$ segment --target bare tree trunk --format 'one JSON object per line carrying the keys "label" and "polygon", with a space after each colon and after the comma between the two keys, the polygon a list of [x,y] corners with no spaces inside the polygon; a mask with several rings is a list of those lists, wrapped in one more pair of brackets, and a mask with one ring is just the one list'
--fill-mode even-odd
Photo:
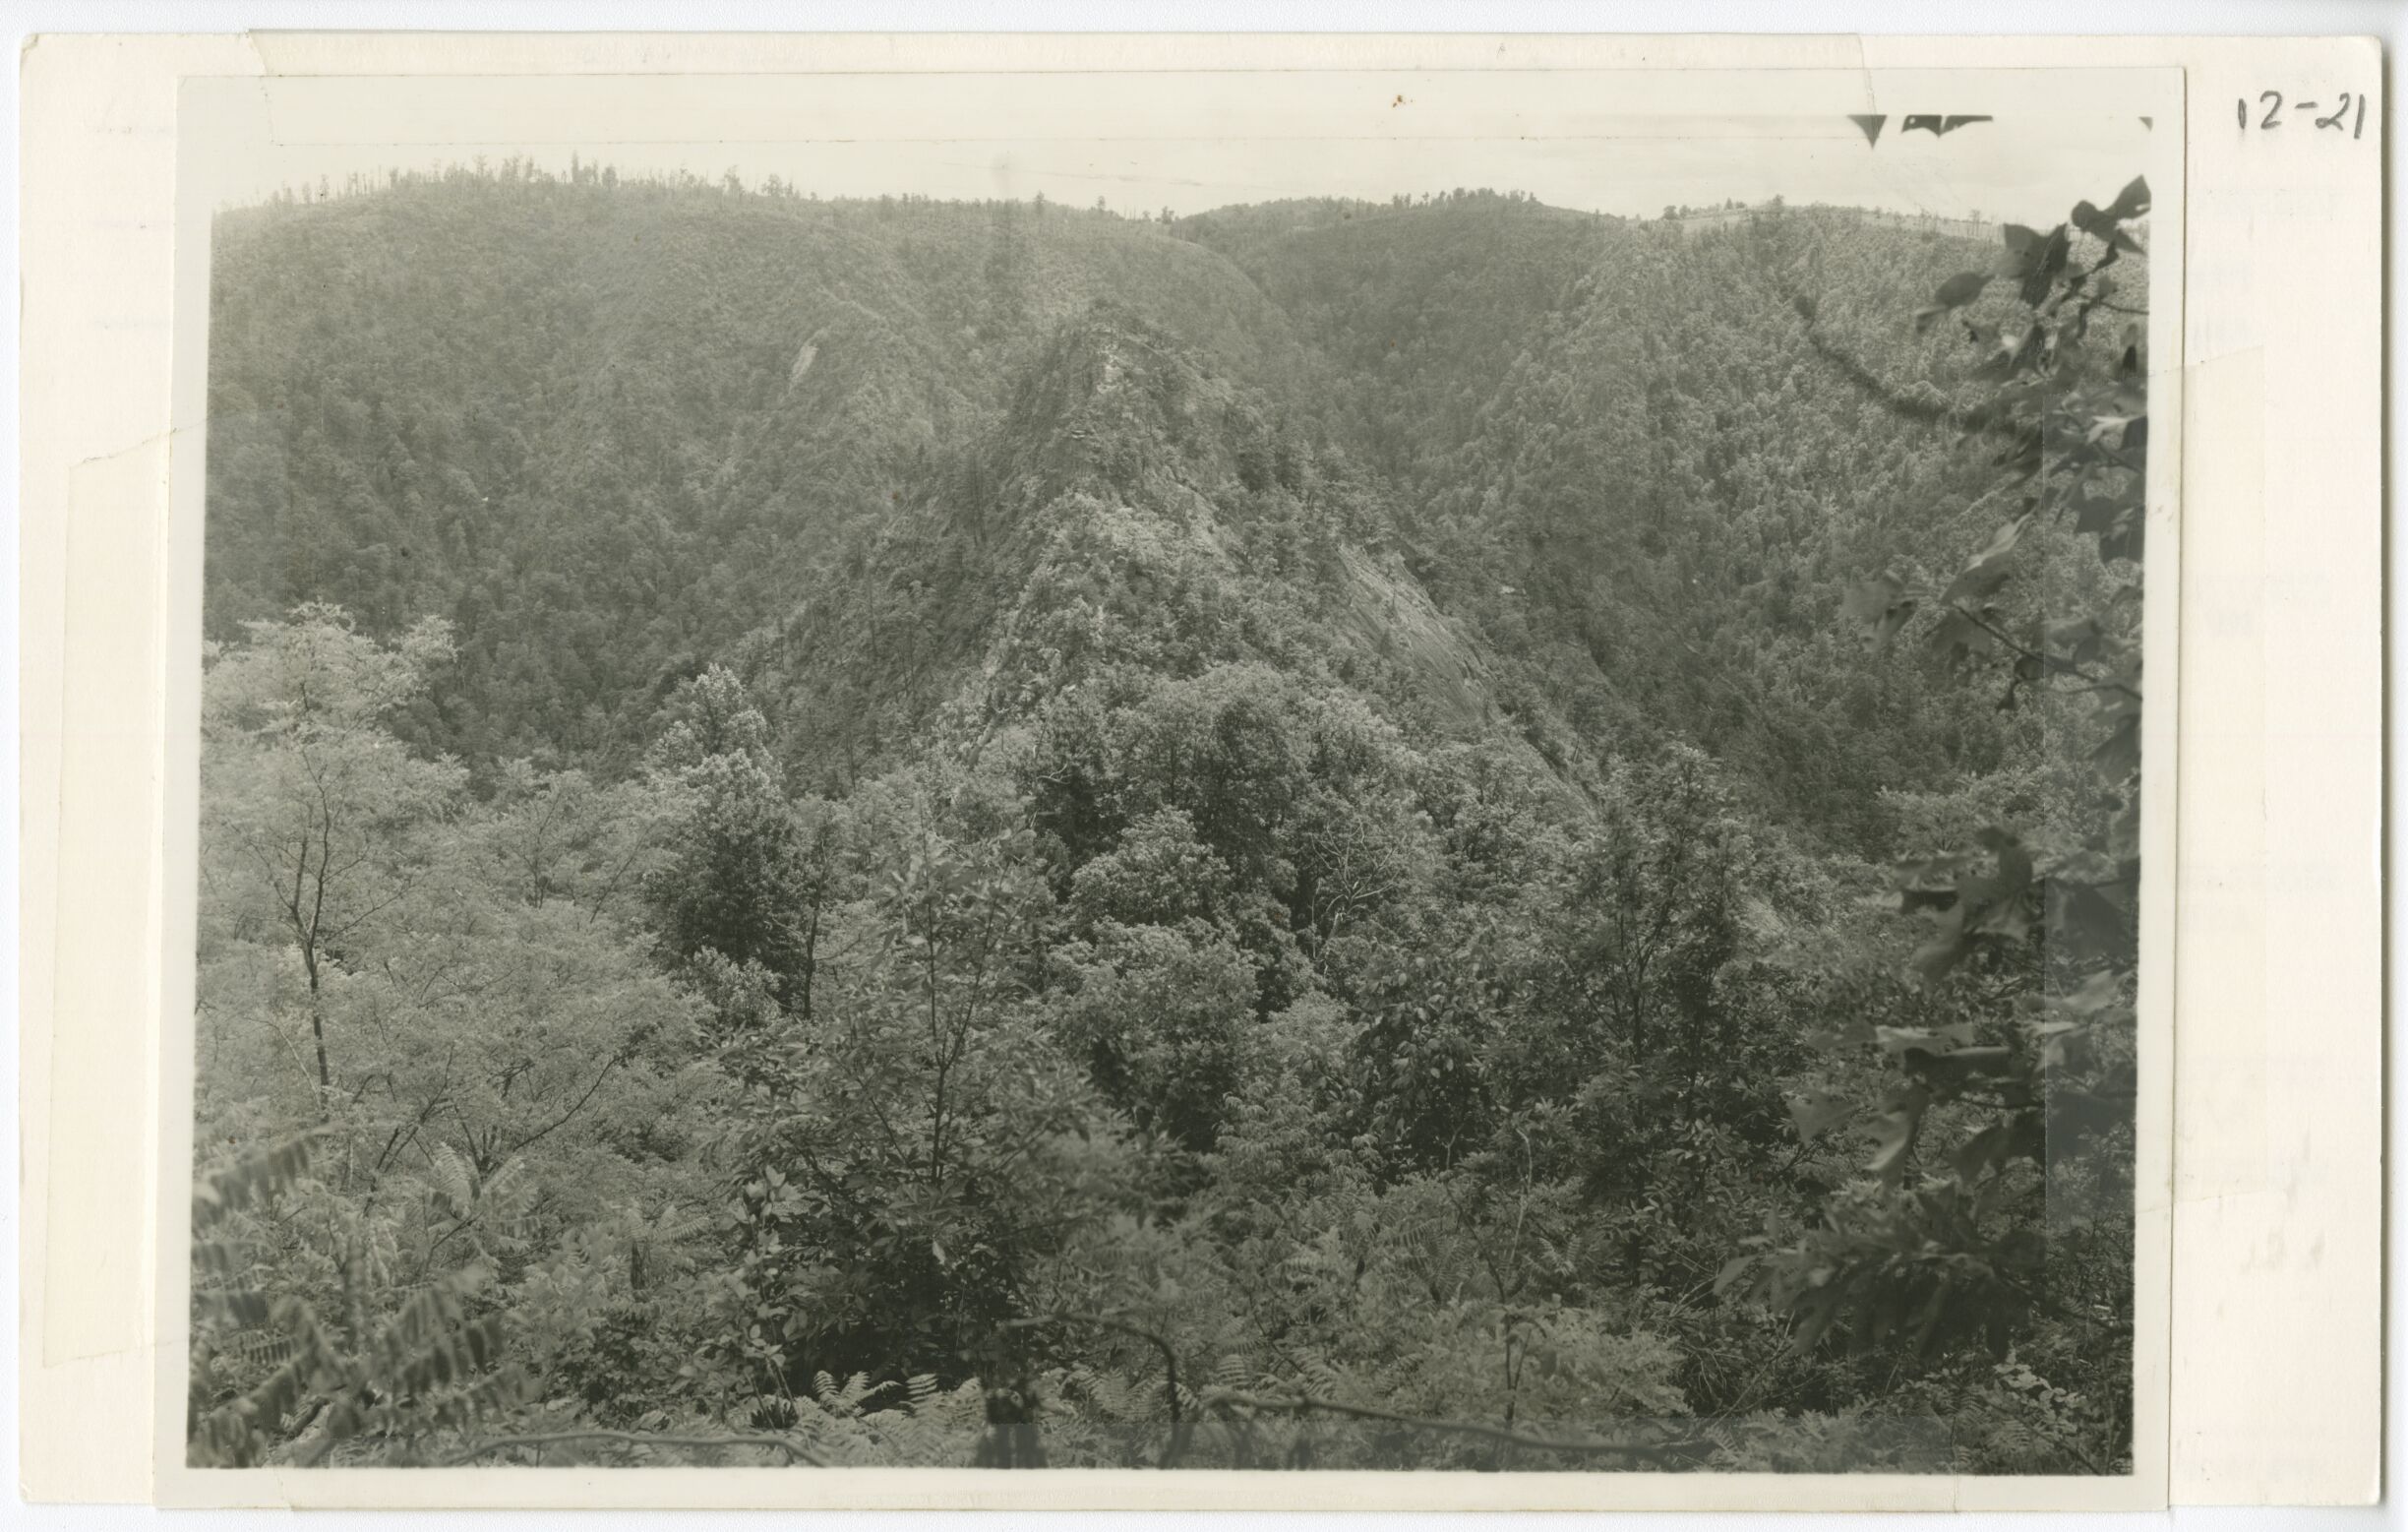
{"label": "bare tree trunk", "polygon": [[331,1074],[324,1033],[324,1017],[320,990],[320,974],[315,948],[306,944],[302,950],[309,990],[309,1006],[320,1089],[320,1108],[322,1120],[331,1114]]}

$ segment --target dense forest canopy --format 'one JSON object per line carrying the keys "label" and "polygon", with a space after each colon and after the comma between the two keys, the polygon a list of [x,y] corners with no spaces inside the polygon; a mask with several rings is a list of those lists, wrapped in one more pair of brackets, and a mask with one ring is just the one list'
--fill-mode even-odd
{"label": "dense forest canopy", "polygon": [[1133,217],[1037,203],[823,202],[784,185],[543,174],[510,161],[222,214],[212,270],[193,1452],[201,1462],[898,1462],[2121,1472],[2130,1465],[2132,976],[2146,188],[1985,244],[1804,207],[1694,221],[1610,219],[1485,190]]}

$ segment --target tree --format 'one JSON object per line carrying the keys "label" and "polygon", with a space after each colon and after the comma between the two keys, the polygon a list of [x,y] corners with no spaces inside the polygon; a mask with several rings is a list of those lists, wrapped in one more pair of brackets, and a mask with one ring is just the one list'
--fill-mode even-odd
{"label": "tree", "polygon": [[623,919],[633,915],[652,851],[645,835],[649,807],[636,783],[600,784],[583,769],[545,770],[524,758],[502,763],[490,802],[491,812],[474,820],[474,852],[485,864],[478,876],[489,885],[532,906],[560,898],[599,916]]}
{"label": "tree", "polygon": [[658,801],[656,835],[662,852],[644,882],[666,947],[681,962],[710,951],[740,966],[755,963],[770,976],[778,1000],[809,1010],[819,919],[829,889],[834,831],[826,814],[801,817],[786,798],[766,722],[733,673],[715,665],[682,689],[673,707],[673,720],[648,757],[647,771]]}
{"label": "tree", "polygon": [[203,877],[233,911],[262,911],[290,937],[307,980],[307,1008],[320,1092],[332,1089],[324,999],[329,974],[410,891],[429,865],[428,831],[448,813],[465,778],[458,765],[413,758],[384,727],[386,719],[421,695],[432,668],[452,654],[448,625],[429,619],[389,646],[355,632],[348,614],[328,605],[302,605],[287,622],[247,624],[249,643],[214,653],[204,688]]}
{"label": "tree", "polygon": [[1049,952],[1056,988],[1048,1022],[1072,1056],[1086,1059],[1098,1089],[1145,1134],[1158,1134],[1198,1152],[1209,1151],[1247,1066],[1256,993],[1255,968],[1230,937],[1198,923],[1185,929],[1106,921],[1090,943],[1068,943]]}
{"label": "tree", "polygon": [[[653,968],[623,918],[637,830],[609,823],[581,775],[509,767],[491,804],[472,803],[457,766],[416,758],[381,725],[421,694],[445,636],[424,624],[391,646],[359,635],[339,609],[308,606],[212,657],[204,685],[204,867],[198,1143],[233,1153],[230,1185],[250,1185],[263,1155],[257,1193],[226,1194],[233,1240],[204,1266],[207,1366],[195,1378],[196,1454],[247,1461],[316,1457],[366,1432],[453,1431],[505,1399],[484,1389],[465,1416],[440,1403],[498,1360],[501,1278],[569,1231],[608,1216],[612,1190],[680,1195],[670,1163],[709,1083],[692,1072],[693,1005]],[[316,1057],[306,1097],[291,1099],[291,1014],[303,1013]],[[434,1341],[452,1348],[427,1361],[416,1353]]]}
{"label": "tree", "polygon": [[1711,764],[1695,750],[1675,749],[1658,762],[1619,766],[1597,831],[1576,843],[1561,922],[1563,1007],[1591,1026],[1588,1045],[1617,1047],[1640,1059],[1686,1044],[1685,1034],[1711,1007],[1714,978],[1736,951],[1737,905],[1748,853],[1727,797],[1714,780]]}
{"label": "tree", "polygon": [[879,838],[867,897],[846,908],[838,945],[847,957],[827,970],[815,1013],[780,1032],[742,1038],[727,1064],[749,1086],[732,1104],[730,1148],[736,1167],[733,1265],[718,1302],[727,1318],[730,1353],[751,1385],[772,1394],[807,1383],[816,1370],[899,1378],[923,1370],[953,1379],[1011,1362],[995,1351],[1052,1243],[1106,1209],[1125,1188],[1108,1119],[1028,1004],[1028,963],[1052,904],[1025,827],[985,833],[964,825],[921,787],[875,808],[863,833]]}

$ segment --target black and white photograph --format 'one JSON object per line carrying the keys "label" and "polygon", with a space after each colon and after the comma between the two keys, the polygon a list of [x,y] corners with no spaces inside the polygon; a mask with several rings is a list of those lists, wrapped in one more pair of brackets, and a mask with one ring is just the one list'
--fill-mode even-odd
{"label": "black and white photograph", "polygon": [[168,1119],[190,1123],[189,1270],[174,1410],[189,1470],[982,1469],[2133,1479],[2163,1327],[2162,1141],[2143,796],[2144,649],[2174,593],[2150,449],[2180,418],[2156,306],[2179,286],[2181,117],[2117,74],[2047,95],[1974,70],[1849,85],[1771,71],[1637,86],[1415,74],[731,78],[620,120],[608,81],[481,80],[455,115],[411,103],[414,82],[294,80],[257,153],[223,156],[196,210],[203,404],[190,1066],[163,1081]]}

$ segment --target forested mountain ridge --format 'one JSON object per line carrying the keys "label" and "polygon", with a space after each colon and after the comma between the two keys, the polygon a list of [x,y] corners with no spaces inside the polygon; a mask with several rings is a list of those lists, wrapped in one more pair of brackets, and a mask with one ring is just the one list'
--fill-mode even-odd
{"label": "forested mountain ridge", "polygon": [[222,217],[213,294],[202,849],[193,1455],[202,1462],[712,1461],[2120,1471],[2130,1456],[2132,1021],[2145,364],[2108,297],[2147,189],[1985,251],[1808,210],[1698,234],[1469,192],[1420,203],[1278,205],[1157,221],[1016,204],[818,203],[779,186],[545,178],[516,163]]}
{"label": "forested mountain ridge", "polygon": [[220,218],[212,281],[211,416],[209,621],[218,638],[313,589],[386,628],[434,612],[458,621],[464,647],[427,737],[471,750],[630,751],[649,710],[622,711],[782,609],[837,533],[903,497],[940,447],[993,417],[1015,355],[1095,297],[1136,297],[1201,348],[1239,368],[1293,365],[1275,314],[1227,264],[1182,241],[1122,235],[1117,219],[1020,205],[832,204],[716,189],[459,175],[319,204],[250,210]]}
{"label": "forested mountain ridge", "polygon": [[1950,239],[1867,227],[1846,210],[1801,210],[1696,236],[1672,224],[1581,218],[1511,199],[1475,195],[1419,207],[1299,218],[1273,208],[1207,216],[1201,238],[1234,224],[1231,255],[1292,310],[1319,347],[1352,360],[1333,414],[1369,423],[1351,438],[1394,474],[1394,534],[1416,576],[1525,665],[1529,684],[1580,717],[1588,737],[1686,737],[1737,763],[1774,795],[1767,806],[1863,850],[1887,846],[1881,792],[1928,785],[1953,768],[1989,769],[2005,748],[1996,713],[1892,667],[1857,663],[1854,641],[1833,620],[1845,585],[1908,548],[1961,556],[1988,527],[1934,528],[1930,506],[1974,501],[1988,485],[1980,454],[1954,451],[1956,432],[1911,420],[1836,377],[1789,311],[1797,294],[1816,294],[1827,334],[1930,397],[1963,371],[1944,337],[1910,336],[1896,319],[1904,294],[1920,294],[1982,253]]}
{"label": "forested mountain ridge", "polygon": [[1577,303],[1576,281],[1616,252],[1625,221],[1550,208],[1528,199],[1476,192],[1414,206],[1331,202],[1276,203],[1218,211],[1179,221],[1177,231],[1227,256],[1284,312],[1331,366],[1323,411],[1329,429],[1389,477],[1411,480],[1442,460],[1478,426],[1514,360]]}
{"label": "forested mountain ridge", "polygon": [[[880,752],[922,748],[912,731],[942,704],[990,730],[1008,726],[1041,701],[1119,668],[1183,678],[1222,663],[1254,663],[1366,695],[1421,731],[1474,739],[1505,724],[1489,689],[1492,666],[1477,629],[1442,614],[1386,544],[1389,520],[1378,481],[1308,444],[1264,396],[1215,375],[1168,334],[1130,310],[1104,304],[1064,324],[1014,381],[997,420],[945,459],[919,490],[847,549],[843,576],[726,656],[786,721],[800,777],[838,792]],[[1531,718],[1532,733],[1562,736],[1559,720]]]}
{"label": "forested mountain ridge", "polygon": [[[941,497],[953,519],[1000,516],[983,501],[1013,469],[964,453],[967,441],[1013,447],[1007,419],[1057,332],[1095,302],[1117,303],[1246,392],[1258,458],[1312,454],[1356,486],[1349,540],[1401,553],[1413,578],[1515,661],[1500,683],[1522,709],[1578,712],[1587,736],[1631,730],[1742,756],[1784,815],[1869,849],[1885,844],[1877,794],[1997,756],[1991,719],[1918,715],[1926,690],[1836,659],[1836,588],[1920,529],[1909,517],[1968,472],[1872,400],[1831,388],[1792,326],[1765,322],[1792,288],[1839,271],[1864,324],[1960,251],[1822,214],[1699,237],[1476,193],[1422,206],[1276,204],[1163,223],[1021,205],[833,204],[700,185],[604,185],[588,171],[577,181],[463,175],[224,217],[215,278],[209,621],[217,638],[310,589],[383,628],[434,613],[457,623],[462,649],[415,732],[472,757],[543,750],[628,763],[664,689],[857,576],[903,507]],[[1831,428],[1765,447],[1802,396]]]}

